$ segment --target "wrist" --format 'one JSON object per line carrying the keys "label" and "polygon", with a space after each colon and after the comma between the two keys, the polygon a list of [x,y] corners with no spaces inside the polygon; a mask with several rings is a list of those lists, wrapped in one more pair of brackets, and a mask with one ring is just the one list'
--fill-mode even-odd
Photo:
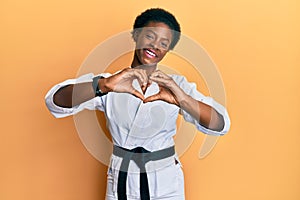
{"label": "wrist", "polygon": [[99,79],[98,82],[98,86],[100,90],[104,93],[107,93],[112,91],[112,88],[111,90],[108,84],[108,80],[107,82],[108,79],[103,77],[104,78]]}
{"label": "wrist", "polygon": [[102,88],[105,88],[100,86],[102,85],[98,83],[100,82],[100,80],[105,78],[101,76],[97,76],[93,78],[92,81],[92,86],[94,91],[95,97],[98,96],[102,96],[107,94],[107,92],[102,90]]}
{"label": "wrist", "polygon": [[174,97],[179,105],[189,100],[186,99],[190,97],[178,86],[171,89],[171,90],[174,95]]}

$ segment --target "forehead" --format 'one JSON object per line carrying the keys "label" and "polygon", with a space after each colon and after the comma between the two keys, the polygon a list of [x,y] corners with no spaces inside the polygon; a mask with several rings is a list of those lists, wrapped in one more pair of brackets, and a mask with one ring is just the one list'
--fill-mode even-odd
{"label": "forehead", "polygon": [[142,31],[148,32],[152,32],[162,37],[164,37],[168,39],[171,39],[172,37],[172,31],[168,25],[162,22],[149,22],[147,25],[142,28]]}

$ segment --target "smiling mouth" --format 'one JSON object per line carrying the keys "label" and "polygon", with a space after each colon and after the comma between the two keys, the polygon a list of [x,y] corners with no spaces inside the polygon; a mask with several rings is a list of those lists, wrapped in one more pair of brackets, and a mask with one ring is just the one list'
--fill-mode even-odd
{"label": "smiling mouth", "polygon": [[149,49],[143,49],[147,57],[152,58],[158,57],[157,56],[156,54],[153,50]]}

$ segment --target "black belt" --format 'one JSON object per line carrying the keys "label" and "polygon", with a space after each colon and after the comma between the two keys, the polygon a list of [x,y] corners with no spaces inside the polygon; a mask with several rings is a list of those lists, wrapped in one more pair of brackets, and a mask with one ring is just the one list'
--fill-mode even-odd
{"label": "black belt", "polygon": [[118,200],[127,200],[126,191],[127,172],[129,167],[129,163],[132,159],[137,165],[140,169],[140,192],[141,200],[150,200],[149,188],[148,183],[147,175],[145,167],[145,164],[150,161],[160,160],[174,155],[175,151],[174,146],[164,149],[152,152],[148,151],[142,147],[137,147],[131,150],[116,146],[114,146],[113,153],[115,155],[123,158],[120,168],[118,178],[117,192],[118,196]]}

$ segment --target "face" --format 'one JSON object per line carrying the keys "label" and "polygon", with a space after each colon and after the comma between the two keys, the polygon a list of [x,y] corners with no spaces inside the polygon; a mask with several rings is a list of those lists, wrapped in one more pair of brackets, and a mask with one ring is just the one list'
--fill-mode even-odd
{"label": "face", "polygon": [[141,30],[136,32],[134,36],[136,42],[135,59],[133,63],[134,67],[141,65],[155,65],[161,61],[169,50],[172,39],[172,32],[169,27],[169,26],[164,23],[160,22],[151,22],[146,26],[141,29]]}

